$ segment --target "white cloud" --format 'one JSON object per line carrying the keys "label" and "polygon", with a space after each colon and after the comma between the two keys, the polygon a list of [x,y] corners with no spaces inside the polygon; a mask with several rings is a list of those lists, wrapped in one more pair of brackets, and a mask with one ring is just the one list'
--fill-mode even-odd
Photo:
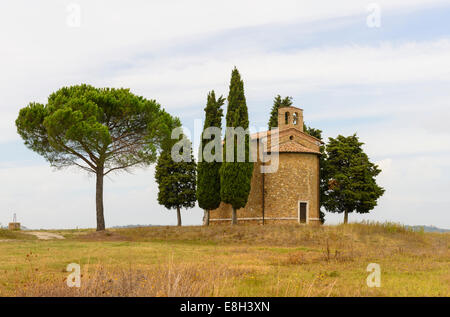
{"label": "white cloud", "polygon": [[[320,47],[281,53],[253,52],[246,54],[231,51],[212,56],[207,55],[183,56],[151,59],[137,63],[133,69],[124,71],[111,79],[111,83],[118,86],[127,84],[149,94],[158,95],[158,99],[169,105],[191,105],[204,99],[205,92],[212,87],[221,87],[225,93],[231,66],[237,64],[245,79],[248,99],[256,98],[263,99],[271,98],[280,88],[286,91],[294,91],[309,92],[337,86],[394,84],[398,85],[421,82],[449,81],[450,67],[450,40],[443,39],[431,42],[412,42],[396,45],[387,43],[376,46],[366,46]],[[173,94],[174,89],[178,94]]]}
{"label": "white cloud", "polygon": [[[229,1],[220,3],[202,0],[197,1],[133,1],[127,4],[121,1],[72,1],[80,4],[82,19],[81,28],[67,27],[67,6],[71,1],[18,1],[0,3],[0,28],[7,31],[0,34],[2,46],[0,85],[4,88],[0,105],[3,117],[0,127],[0,141],[17,140],[14,125],[10,119],[15,117],[19,109],[31,101],[44,101],[51,92],[62,86],[85,82],[101,86],[109,85],[130,87],[138,93],[158,100],[169,109],[180,109],[204,102],[206,92],[214,87],[225,93],[231,66],[237,65],[245,77],[248,100],[270,100],[275,93],[318,90],[335,85],[354,84],[399,83],[449,79],[449,40],[392,45],[388,43],[378,46],[315,47],[288,53],[268,53],[257,45],[248,47],[245,43],[224,51],[202,52],[197,50],[180,55],[176,46],[207,36],[219,39],[221,32],[248,27],[308,23],[312,21],[328,22],[338,18],[361,17],[361,27],[365,27],[366,5],[357,0],[323,3],[315,1],[280,1],[275,4],[271,1]],[[437,6],[446,1],[377,1],[384,12],[399,12]]]}
{"label": "white cloud", "polygon": [[[388,221],[411,225],[434,225],[443,228],[450,228],[450,220],[448,216],[450,200],[447,194],[450,187],[448,176],[450,154],[445,157],[436,157],[424,155],[417,157],[395,158],[387,158],[377,162],[382,171],[377,178],[377,183],[387,191],[380,199],[377,207],[368,214],[360,214],[352,213],[349,217],[350,221],[358,221],[367,220],[384,222]],[[326,219],[329,224],[339,223],[343,221],[343,214],[326,213]]]}

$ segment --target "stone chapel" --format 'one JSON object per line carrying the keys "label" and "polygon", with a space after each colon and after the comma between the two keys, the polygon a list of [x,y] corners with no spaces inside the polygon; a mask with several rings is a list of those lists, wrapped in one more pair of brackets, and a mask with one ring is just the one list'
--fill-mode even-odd
{"label": "stone chapel", "polygon": [[[303,131],[303,110],[296,107],[285,107],[278,110],[278,134],[273,130],[257,133],[251,135],[251,145],[258,154],[254,167],[251,185],[251,189],[246,206],[237,211],[238,223],[281,223],[320,224],[319,213],[319,166],[320,146],[323,142]],[[210,224],[231,223],[232,205],[222,203],[217,209],[210,211]],[[269,163],[263,156],[273,154],[278,154],[278,167],[275,172],[267,172],[263,173],[261,167],[274,163],[273,159]]]}

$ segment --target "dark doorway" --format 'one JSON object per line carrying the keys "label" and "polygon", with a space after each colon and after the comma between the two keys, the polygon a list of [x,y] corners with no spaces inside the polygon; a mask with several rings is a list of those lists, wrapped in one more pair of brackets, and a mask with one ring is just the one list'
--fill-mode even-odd
{"label": "dark doorway", "polygon": [[300,202],[299,205],[299,222],[301,223],[305,223],[306,225],[307,219],[307,202]]}

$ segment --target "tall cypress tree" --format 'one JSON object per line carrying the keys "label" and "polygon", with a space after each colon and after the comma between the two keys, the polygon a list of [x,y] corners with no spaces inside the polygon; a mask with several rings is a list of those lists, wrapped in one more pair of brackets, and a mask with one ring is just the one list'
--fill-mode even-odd
{"label": "tall cypress tree", "polygon": [[187,145],[182,149],[190,152],[190,161],[175,162],[172,157],[170,148],[166,147],[159,156],[156,167],[155,178],[158,185],[158,200],[159,204],[163,205],[168,209],[175,209],[177,212],[177,225],[181,227],[181,208],[191,208],[195,206],[196,198],[196,165],[192,153],[192,147],[190,141],[186,139],[184,139]]}
{"label": "tall cypress tree", "polygon": [[292,97],[286,96],[288,97],[283,98],[279,95],[277,95],[274,99],[274,103],[271,110],[270,118],[268,123],[268,127],[269,131],[270,129],[278,127],[278,109],[282,108],[283,107],[288,107],[292,106]]}
{"label": "tall cypress tree", "polygon": [[[242,81],[239,73],[236,67],[232,70],[232,74],[229,89],[229,94],[227,98],[228,105],[227,109],[226,118],[226,127],[233,127],[233,125],[236,121],[235,115],[236,111],[240,108],[243,103],[246,108],[246,101],[244,93],[243,81]],[[247,122],[248,120],[248,114],[247,116]]]}
{"label": "tall cypress tree", "polygon": [[[247,202],[251,187],[251,180],[253,172],[253,162],[250,161],[250,139],[247,133],[244,140],[245,144],[245,162],[238,162],[237,157],[237,143],[238,139],[235,135],[233,139],[234,154],[234,158],[233,162],[229,162],[225,159],[220,169],[220,190],[221,198],[223,202],[231,204],[232,208],[232,224],[237,224],[237,218],[236,210],[245,206]],[[244,91],[244,84],[238,71],[235,67],[232,72],[228,99],[228,105],[226,117],[226,126],[236,128],[240,127],[245,130],[249,128],[248,111]],[[227,137],[224,147],[224,158],[226,158],[226,142],[232,141]]]}
{"label": "tall cypress tree", "polygon": [[[205,161],[204,158],[197,163],[197,199],[200,208],[204,209],[205,214],[204,219],[204,224],[209,226],[209,211],[218,208],[221,202],[220,191],[220,176],[219,171],[222,163],[214,161],[212,162]],[[223,106],[225,100],[221,95],[217,100],[213,89],[207,96],[207,104],[205,110],[205,120],[201,140],[199,158],[203,156],[203,152],[206,143],[215,141],[205,139],[204,134],[205,129],[212,127],[216,127],[221,129],[221,122],[223,115],[222,104]],[[221,135],[216,135],[215,138],[221,139]],[[216,153],[210,153],[214,155]]]}

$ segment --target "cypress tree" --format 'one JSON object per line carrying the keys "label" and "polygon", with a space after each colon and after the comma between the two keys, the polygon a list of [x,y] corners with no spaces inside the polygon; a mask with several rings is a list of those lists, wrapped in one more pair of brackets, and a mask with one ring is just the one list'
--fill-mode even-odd
{"label": "cypress tree", "polygon": [[[197,163],[197,199],[200,208],[204,209],[205,214],[204,219],[204,224],[209,226],[209,211],[218,208],[221,202],[220,191],[220,176],[219,171],[221,166],[221,162],[209,162],[202,159]],[[223,109],[221,108],[225,100],[221,95],[217,100],[214,91],[211,91],[207,97],[207,104],[205,110],[205,120],[201,140],[199,158],[203,156],[203,152],[206,143],[214,141],[212,140],[209,141],[204,138],[204,130],[210,127],[216,127],[221,129],[221,122],[223,115]],[[214,137],[221,139],[221,135],[217,135]],[[214,155],[216,153],[210,153]]]}
{"label": "cypress tree", "polygon": [[196,165],[192,153],[192,147],[188,139],[184,139],[187,143],[183,150],[190,150],[190,161],[175,162],[172,157],[170,148],[165,148],[161,153],[158,159],[156,167],[155,178],[158,185],[158,200],[159,204],[163,205],[168,209],[176,209],[177,213],[177,225],[181,227],[181,208],[191,208],[195,206],[196,198]]}
{"label": "cypress tree", "polygon": [[[232,224],[237,224],[237,219],[236,210],[245,206],[247,202],[251,187],[251,180],[253,172],[253,162],[250,162],[250,139],[247,133],[244,140],[245,144],[245,162],[237,162],[237,136],[233,137],[234,157],[233,162],[227,162],[225,159],[220,169],[220,190],[221,198],[223,202],[231,204],[232,208]],[[227,99],[228,103],[226,118],[227,127],[231,127],[235,128],[240,127],[245,130],[249,128],[248,111],[244,91],[244,84],[237,69],[234,67],[231,78],[229,94]],[[224,147],[224,159],[226,156],[226,146],[227,138]]]}

